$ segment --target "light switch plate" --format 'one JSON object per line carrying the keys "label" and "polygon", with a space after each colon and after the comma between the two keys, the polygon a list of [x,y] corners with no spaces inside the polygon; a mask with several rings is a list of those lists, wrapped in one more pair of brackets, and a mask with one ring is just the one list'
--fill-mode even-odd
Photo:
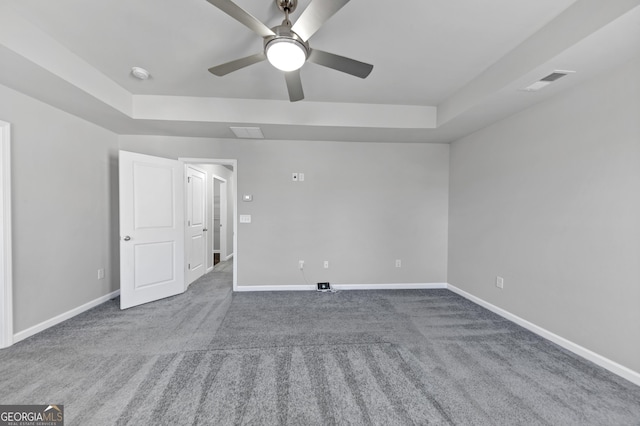
{"label": "light switch plate", "polygon": [[246,202],[250,202],[254,199],[253,198],[251,194],[244,194],[242,198],[243,201]]}
{"label": "light switch plate", "polygon": [[251,223],[251,215],[240,215],[240,223]]}

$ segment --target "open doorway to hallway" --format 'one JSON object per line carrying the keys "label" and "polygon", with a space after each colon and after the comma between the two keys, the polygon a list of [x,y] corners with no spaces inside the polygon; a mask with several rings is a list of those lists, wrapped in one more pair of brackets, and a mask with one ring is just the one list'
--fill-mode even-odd
{"label": "open doorway to hallway", "polygon": [[[205,173],[206,185],[204,205],[206,206],[205,219],[204,247],[203,251],[207,274],[227,273],[233,276],[233,288],[236,284],[236,275],[237,253],[235,230],[237,225],[236,221],[237,199],[236,191],[237,173],[237,164],[236,160],[200,158],[180,158],[187,168],[194,167]],[[185,241],[186,245],[191,242]],[[194,249],[193,254],[198,252]],[[191,281],[187,281],[187,286]]]}
{"label": "open doorway to hallway", "polygon": [[[203,275],[191,276],[187,271],[193,265],[202,265],[201,272],[213,270],[213,235],[204,227],[212,222],[211,203],[212,195],[209,176],[215,173],[227,175],[227,181],[232,183],[228,193],[232,200],[232,230],[237,228],[236,209],[236,184],[237,160],[189,159],[172,159],[125,151],[119,151],[119,181],[121,280],[121,310],[186,292],[189,284]],[[237,289],[237,239],[233,230],[230,245],[233,251],[233,289]],[[194,165],[200,165],[201,176],[200,185],[189,185],[189,169],[198,172]],[[193,235],[185,230],[192,222],[197,225]],[[194,192],[189,203],[189,191]]]}
{"label": "open doorway to hallway", "polygon": [[213,254],[213,263],[214,267],[221,261],[228,261],[230,257],[227,249],[228,245],[228,232],[231,228],[228,218],[229,217],[228,200],[228,188],[227,179],[213,174],[212,179],[213,198],[212,202]]}

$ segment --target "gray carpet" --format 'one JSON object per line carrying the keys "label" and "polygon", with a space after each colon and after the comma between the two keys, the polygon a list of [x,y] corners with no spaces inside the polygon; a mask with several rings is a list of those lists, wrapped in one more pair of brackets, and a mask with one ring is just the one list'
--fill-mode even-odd
{"label": "gray carpet", "polygon": [[491,425],[640,425],[640,388],[445,290],[349,291],[334,293],[296,292],[231,294],[230,264],[222,263],[211,273],[194,283],[185,294],[121,312],[118,300],[111,301],[0,352],[0,404],[65,404],[66,425],[177,425],[206,424],[307,425],[360,424],[400,425],[423,424]]}

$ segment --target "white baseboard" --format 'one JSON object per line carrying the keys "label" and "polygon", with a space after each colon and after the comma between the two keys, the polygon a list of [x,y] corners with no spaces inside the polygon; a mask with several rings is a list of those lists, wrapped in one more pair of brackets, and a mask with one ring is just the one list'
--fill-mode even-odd
{"label": "white baseboard", "polygon": [[398,283],[396,284],[331,284],[332,288],[339,290],[394,290],[417,289],[447,289],[447,283]]}
{"label": "white baseboard", "polygon": [[234,254],[235,253],[233,253],[229,254],[228,256],[226,256],[224,260],[227,261],[233,258]]}
{"label": "white baseboard", "polygon": [[252,292],[275,291],[306,291],[315,290],[315,285],[257,285],[252,286],[238,286],[234,291],[241,292]]}
{"label": "white baseboard", "polygon": [[590,350],[566,339],[541,327],[492,304],[452,285],[448,283],[447,288],[453,292],[495,313],[510,321],[515,323],[532,332],[562,347],[579,356],[600,366],[625,379],[639,386],[640,386],[640,373],[630,369]]}
{"label": "white baseboard", "polygon": [[[394,290],[405,289],[447,289],[447,283],[398,283],[396,284],[331,284],[331,287],[336,290]],[[235,291],[243,292],[260,291],[313,291],[317,289],[316,284],[307,284],[303,285],[289,285],[255,286],[238,286]]]}
{"label": "white baseboard", "polygon": [[13,344],[23,340],[62,322],[88,310],[116,297],[120,295],[120,290],[116,290],[116,291],[100,297],[52,318],[27,329],[14,334],[13,339]]}

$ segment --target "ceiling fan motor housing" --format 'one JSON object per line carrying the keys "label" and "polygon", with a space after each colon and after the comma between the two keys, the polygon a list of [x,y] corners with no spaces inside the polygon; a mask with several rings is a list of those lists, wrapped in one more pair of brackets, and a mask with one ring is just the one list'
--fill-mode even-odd
{"label": "ceiling fan motor housing", "polygon": [[285,12],[286,9],[288,13],[293,13],[295,10],[297,6],[297,0],[275,0],[276,3],[279,9],[284,12]]}

